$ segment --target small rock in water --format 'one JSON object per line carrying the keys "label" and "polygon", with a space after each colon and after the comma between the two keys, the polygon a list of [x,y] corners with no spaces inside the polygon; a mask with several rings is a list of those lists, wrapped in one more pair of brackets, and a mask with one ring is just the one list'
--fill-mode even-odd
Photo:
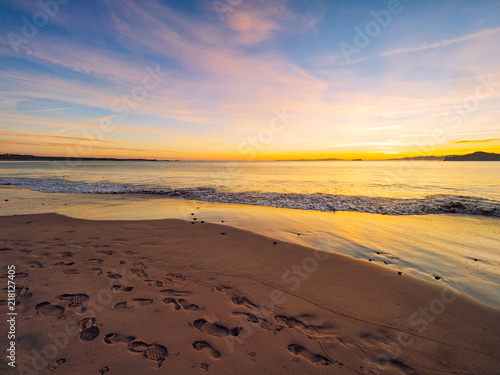
{"label": "small rock in water", "polygon": [[440,280],[442,278],[440,276],[436,276],[434,277],[436,280]]}
{"label": "small rock in water", "polygon": [[277,242],[273,242],[274,245],[277,245]]}
{"label": "small rock in water", "polygon": [[398,275],[402,275],[402,272],[400,271],[398,271]]}
{"label": "small rock in water", "polygon": [[226,235],[226,232],[221,232],[221,235]]}

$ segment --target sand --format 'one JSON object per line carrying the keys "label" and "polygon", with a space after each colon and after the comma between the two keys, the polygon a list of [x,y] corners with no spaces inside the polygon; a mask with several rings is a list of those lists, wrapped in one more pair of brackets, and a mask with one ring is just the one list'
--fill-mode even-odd
{"label": "sand", "polygon": [[[49,374],[409,374],[500,374],[500,310],[479,303],[452,290],[440,280],[428,282],[367,261],[336,254],[329,254],[298,245],[279,241],[235,228],[206,223],[175,220],[129,221],[89,221],[52,214],[0,217],[2,276],[3,288],[7,288],[7,265],[16,265],[16,369],[8,368],[7,323],[3,318],[0,327],[3,339],[0,373]],[[8,312],[6,289],[0,303],[2,311]]]}

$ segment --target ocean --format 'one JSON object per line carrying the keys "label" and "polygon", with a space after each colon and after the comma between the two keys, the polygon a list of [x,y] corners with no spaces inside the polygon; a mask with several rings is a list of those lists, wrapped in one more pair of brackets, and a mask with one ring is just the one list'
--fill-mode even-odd
{"label": "ocean", "polygon": [[190,161],[168,162],[133,161],[76,161],[60,162],[38,161],[20,162],[0,162],[0,185],[15,185],[42,192],[57,193],[120,194],[154,194],[208,202],[229,203],[320,211],[346,211],[398,215],[411,215],[453,213],[500,216],[500,162],[394,161],[366,162],[320,161],[223,162],[200,162]]}

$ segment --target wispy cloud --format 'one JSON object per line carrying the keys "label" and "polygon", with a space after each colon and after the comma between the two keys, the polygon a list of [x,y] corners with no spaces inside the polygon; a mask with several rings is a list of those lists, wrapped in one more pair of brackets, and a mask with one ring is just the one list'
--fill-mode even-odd
{"label": "wispy cloud", "polygon": [[353,143],[341,144],[325,146],[315,148],[312,150],[329,149],[341,148],[350,147],[355,147],[376,146],[399,146],[403,145],[401,143],[393,142],[361,142],[359,143]]}
{"label": "wispy cloud", "polygon": [[450,143],[456,144],[471,143],[484,143],[500,141],[500,138],[496,138],[492,139],[476,140],[465,140],[451,141]]}
{"label": "wispy cloud", "polygon": [[387,51],[379,55],[382,56],[391,56],[401,54],[421,51],[444,47],[452,45],[458,43],[472,40],[486,36],[500,31],[500,27],[492,28],[480,31],[480,32],[469,34],[457,38],[451,39],[446,39],[442,40],[432,43],[423,43],[417,46],[404,48],[400,48]]}
{"label": "wispy cloud", "polygon": [[[89,138],[84,138],[53,135],[36,134],[30,133],[20,133],[4,131],[0,131],[0,136],[14,137],[19,138],[34,138],[38,139],[59,140],[69,140],[89,142]],[[103,139],[102,140],[96,139],[92,139],[92,143],[108,143],[125,144],[125,142],[119,142],[111,140],[107,140]]]}
{"label": "wispy cloud", "polygon": [[[79,143],[65,143],[43,142],[39,141],[39,142],[34,141],[30,142],[14,141],[0,140],[1,144],[15,145],[34,146],[43,146],[55,148],[63,148],[65,149],[69,147],[75,148],[82,145]],[[98,145],[92,145],[92,149],[93,148],[101,150],[116,151],[121,151],[144,152],[150,152],[159,151],[161,150],[143,149],[134,148],[118,147]]]}

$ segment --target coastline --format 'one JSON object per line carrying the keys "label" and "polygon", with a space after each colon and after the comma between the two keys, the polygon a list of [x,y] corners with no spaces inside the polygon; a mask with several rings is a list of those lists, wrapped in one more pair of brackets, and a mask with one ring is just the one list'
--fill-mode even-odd
{"label": "coastline", "polygon": [[75,218],[95,220],[146,220],[169,219],[193,220],[195,212],[197,220],[243,229],[275,239],[329,252],[347,255],[375,263],[391,269],[432,281],[438,276],[441,282],[486,304],[500,308],[500,259],[496,251],[500,246],[498,231],[499,218],[461,215],[429,215],[397,216],[347,212],[332,213],[231,204],[223,204],[153,196],[43,193],[12,186],[1,186],[0,191],[8,201],[0,200],[0,206],[3,215],[46,213],[56,213]]}
{"label": "coastline", "polygon": [[[17,282],[26,289],[19,290],[18,363],[32,363],[32,347],[42,349],[47,343],[47,334],[60,332],[65,323],[82,321],[94,310],[99,336],[91,341],[83,341],[77,337],[68,338],[68,343],[39,373],[48,373],[51,366],[61,373],[96,373],[107,366],[114,372],[156,373],[156,364],[141,353],[129,351],[132,342],[157,343],[169,349],[163,365],[170,371],[195,374],[207,370],[218,374],[247,373],[379,373],[390,374],[413,373],[439,374],[452,371],[493,374],[500,366],[498,355],[499,310],[488,307],[454,291],[438,281],[430,282],[368,262],[337,254],[320,252],[295,244],[275,240],[235,228],[215,224],[174,220],[92,221],[70,218],[54,214],[0,217],[3,235],[2,252],[6,264],[16,264],[20,277]],[[70,307],[64,294],[86,294],[89,299],[78,306]],[[110,290],[126,279],[131,291]]]}

